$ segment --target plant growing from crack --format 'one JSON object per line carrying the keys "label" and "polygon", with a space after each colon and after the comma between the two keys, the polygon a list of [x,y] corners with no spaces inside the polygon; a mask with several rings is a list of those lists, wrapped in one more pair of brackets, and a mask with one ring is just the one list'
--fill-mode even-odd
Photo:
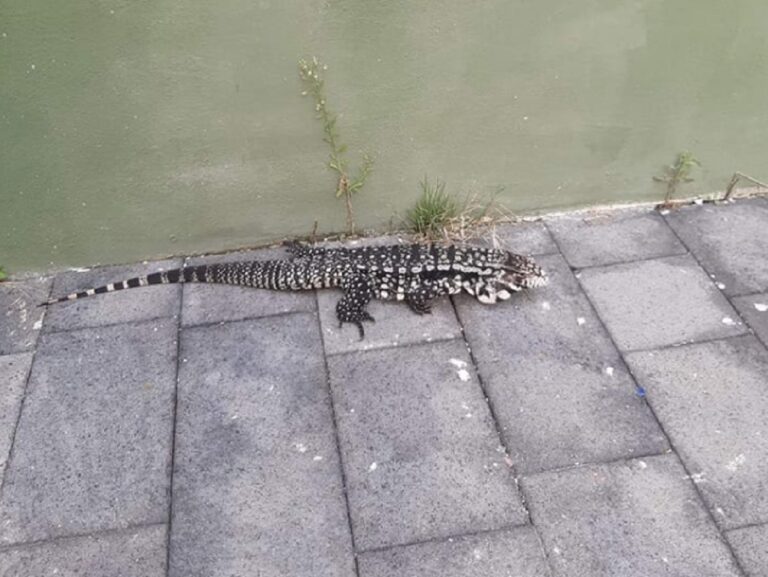
{"label": "plant growing from crack", "polygon": [[408,211],[407,216],[408,225],[415,233],[430,237],[441,236],[443,230],[459,213],[458,204],[454,198],[445,192],[445,183],[438,179],[432,184],[426,176],[420,183],[422,194],[412,209]]}
{"label": "plant growing from crack", "polygon": [[349,234],[355,234],[355,224],[352,203],[352,196],[361,190],[365,184],[373,168],[373,158],[366,153],[363,154],[361,164],[355,175],[351,177],[346,158],[347,145],[341,143],[337,125],[338,116],[330,112],[327,107],[323,73],[328,67],[314,57],[308,61],[303,59],[299,61],[299,75],[305,87],[302,96],[311,95],[314,101],[318,119],[323,123],[324,136],[323,140],[328,144],[330,150],[329,155],[328,167],[336,173],[338,177],[336,192],[336,198],[345,198],[347,230]]}
{"label": "plant growing from crack", "polygon": [[453,195],[445,192],[445,183],[437,179],[432,184],[426,176],[420,183],[422,193],[414,206],[406,215],[408,229],[430,240],[440,239],[451,242],[463,242],[476,235],[479,229],[492,228],[500,221],[509,218],[509,213],[497,202],[496,197],[504,188],[499,186],[489,199],[482,201],[479,194],[469,194],[462,203]]}
{"label": "plant growing from crack", "polygon": [[666,183],[667,187],[665,198],[662,206],[668,206],[680,185],[691,182],[695,180],[689,176],[694,168],[702,165],[694,156],[691,152],[683,151],[678,154],[674,163],[664,167],[664,176],[654,176],[653,179],[657,182]]}
{"label": "plant growing from crack", "polygon": [[8,276],[3,267],[1,265],[0,268],[0,282],[5,281],[8,277]]}

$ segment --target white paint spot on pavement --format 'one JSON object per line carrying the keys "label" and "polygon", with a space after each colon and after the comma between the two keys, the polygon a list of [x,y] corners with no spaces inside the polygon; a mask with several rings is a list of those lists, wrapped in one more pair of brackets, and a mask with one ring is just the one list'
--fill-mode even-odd
{"label": "white paint spot on pavement", "polygon": [[541,305],[542,309],[546,311],[549,311],[551,308],[551,306],[549,302],[547,301],[543,301]]}
{"label": "white paint spot on pavement", "polygon": [[468,371],[464,369],[460,369],[457,373],[458,376],[461,381],[466,382],[470,380],[470,375]]}
{"label": "white paint spot on pavement", "polygon": [[377,462],[372,462],[368,468],[369,472],[371,472],[375,471],[378,467],[378,466]]}
{"label": "white paint spot on pavement", "polygon": [[304,453],[307,451],[307,447],[302,443],[299,442],[294,445],[296,450],[300,453]]}
{"label": "white paint spot on pavement", "polygon": [[746,458],[744,454],[739,454],[731,461],[725,466],[728,470],[732,472],[736,472],[740,466],[741,466],[746,462]]}
{"label": "white paint spot on pavement", "polygon": [[736,323],[731,317],[725,316],[727,317],[723,317],[722,322],[724,324],[730,326],[735,325]]}
{"label": "white paint spot on pavement", "polygon": [[610,366],[606,367],[605,367],[604,371],[606,375],[611,376],[613,376],[614,372],[614,368]]}
{"label": "white paint spot on pavement", "polygon": [[465,368],[468,364],[464,361],[459,359],[453,358],[452,357],[449,361],[452,365],[460,369]]}
{"label": "white paint spot on pavement", "polygon": [[586,323],[586,319],[583,317],[577,317],[577,324],[580,326],[584,325]]}
{"label": "white paint spot on pavement", "polygon": [[768,304],[764,303],[754,303],[754,307],[757,311],[761,312],[765,312],[768,311]]}

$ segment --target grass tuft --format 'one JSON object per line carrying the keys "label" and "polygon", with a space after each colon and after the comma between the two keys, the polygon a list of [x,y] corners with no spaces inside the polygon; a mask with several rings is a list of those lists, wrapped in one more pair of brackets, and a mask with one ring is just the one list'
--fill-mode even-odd
{"label": "grass tuft", "polygon": [[459,213],[458,205],[455,199],[445,192],[445,183],[438,179],[432,184],[426,176],[420,183],[422,193],[415,205],[407,214],[407,219],[409,227],[418,234],[432,238],[442,236],[443,231],[453,219],[457,217]]}
{"label": "grass tuft", "polygon": [[513,220],[513,216],[496,201],[496,197],[504,188],[499,188],[485,201],[477,194],[469,194],[463,202],[445,191],[445,183],[438,179],[432,184],[426,177],[420,183],[422,193],[415,206],[407,214],[407,226],[413,232],[431,241],[442,240],[449,242],[464,242],[479,235],[485,229],[492,229],[498,222]]}

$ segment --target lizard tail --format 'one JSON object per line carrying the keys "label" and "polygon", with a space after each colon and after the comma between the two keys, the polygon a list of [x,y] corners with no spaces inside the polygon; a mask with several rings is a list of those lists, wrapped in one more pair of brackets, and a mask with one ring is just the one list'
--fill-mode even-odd
{"label": "lizard tail", "polygon": [[201,281],[207,281],[209,266],[201,265],[153,273],[145,276],[134,277],[129,279],[69,294],[59,298],[51,299],[37,306],[45,306],[79,299],[98,294],[102,294],[132,288],[162,284],[166,284]]}

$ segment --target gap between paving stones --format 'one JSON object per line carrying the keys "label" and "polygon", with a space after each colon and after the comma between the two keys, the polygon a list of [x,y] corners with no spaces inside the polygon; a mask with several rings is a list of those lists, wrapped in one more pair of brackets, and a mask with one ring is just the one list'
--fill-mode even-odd
{"label": "gap between paving stones", "polygon": [[[168,575],[170,571],[171,551],[171,539],[173,519],[173,488],[175,465],[176,435],[178,409],[179,387],[179,379],[181,359],[181,341],[182,319],[184,296],[184,292],[183,285],[180,292],[177,312],[175,316],[176,324],[176,351],[172,414],[169,467],[168,478],[168,506],[167,525],[165,539],[165,574]],[[186,259],[182,263],[182,267],[186,263]]]}
{"label": "gap between paving stones", "polygon": [[541,534],[537,526],[533,523],[526,493],[521,485],[515,464],[511,461],[509,448],[505,442],[498,416],[487,390],[483,377],[480,372],[479,367],[467,335],[454,298],[450,296],[450,301],[461,332],[461,336],[478,380],[478,384],[485,399],[499,444],[504,450],[504,457],[510,461],[510,467],[516,489],[527,518],[527,524],[533,528],[540,548],[543,553],[549,570],[553,573],[553,566]]}
{"label": "gap between paving stones", "polygon": [[[748,336],[755,336],[751,329],[750,331],[738,334],[716,337],[706,338],[663,345],[662,346],[634,349],[623,351],[622,356],[622,360],[624,360],[623,355],[626,354],[649,353],[679,348],[694,345],[698,345],[718,342],[741,338]],[[750,329],[752,328],[745,324]]]}
{"label": "gap between paving stones", "polygon": [[[729,552],[738,569],[746,575],[731,545],[728,541],[721,526],[708,506],[700,489],[692,479],[692,473],[680,457],[678,451],[653,407],[648,401],[647,397],[643,398],[658,427],[664,436],[673,454],[685,472],[687,480],[693,487],[699,502],[706,512],[707,516],[713,524],[720,538]],[[591,298],[581,284],[581,279],[576,277],[580,289],[585,296],[598,320],[602,326],[619,355],[637,389],[638,385],[638,380],[625,358],[625,351],[621,351]],[[730,304],[730,300],[725,300]]]}
{"label": "gap between paving stones", "polygon": [[111,528],[88,532],[76,532],[69,534],[56,536],[48,538],[26,541],[4,545],[0,545],[0,553],[8,551],[31,549],[45,545],[66,542],[81,539],[96,538],[104,536],[113,536],[117,535],[128,534],[134,531],[159,527],[165,527],[168,525],[163,522],[152,522],[148,523],[139,523],[117,528]]}
{"label": "gap between paving stones", "polygon": [[[523,528],[530,528],[534,526],[529,522],[524,524],[511,524],[490,529],[484,529],[425,539],[419,539],[405,543],[399,543],[359,550],[356,552],[360,555],[364,555],[414,547],[427,544],[434,544],[457,541],[470,538],[503,533]],[[542,550],[546,556],[546,553],[542,545]],[[540,538],[538,543],[541,545]],[[538,538],[538,530],[536,533]]]}
{"label": "gap between paving stones", "polygon": [[323,367],[325,374],[325,381],[328,400],[331,412],[334,441],[339,464],[339,470],[342,492],[344,499],[347,525],[353,550],[355,554],[353,555],[354,571],[355,575],[360,576],[359,567],[358,550],[353,529],[349,497],[347,477],[345,467],[347,466],[341,448],[337,415],[336,405],[333,397],[328,362],[328,354],[326,353],[325,340],[319,316],[319,303],[316,290],[314,294],[316,308],[315,313],[316,328],[320,336],[320,341],[323,353]]}
{"label": "gap between paving stones", "polygon": [[[657,425],[666,439],[668,445],[685,472],[688,481],[693,487],[700,504],[705,510],[709,518],[714,525],[720,538],[725,545],[739,570],[746,575],[731,545],[727,539],[721,526],[708,506],[700,489],[697,484],[693,482],[691,472],[681,458],[675,446],[653,407],[648,401],[647,397],[643,398]],[[574,275],[579,285],[581,291],[584,295],[592,310],[620,357],[637,389],[638,385],[638,380],[626,360],[624,351],[620,349],[590,296],[584,289],[579,276]],[[690,252],[689,248],[676,233],[665,219],[665,223],[672,231],[685,248]],[[691,257],[703,271],[708,272],[692,254]],[[556,238],[551,234],[556,245],[561,248]],[[730,300],[726,296],[726,302],[734,308]]]}
{"label": "gap between paving stones", "polygon": [[[16,437],[27,396],[30,381],[37,353],[37,346],[42,330],[37,330],[34,345],[30,351],[31,358],[24,384],[22,394],[11,435],[7,459],[0,480],[0,502],[2,502],[6,479],[14,457],[16,442]],[[53,280],[49,284],[48,297],[49,299],[53,288]],[[44,310],[41,317],[41,324],[45,321],[46,310]]]}
{"label": "gap between paving stones", "polygon": [[[687,252],[700,268],[705,271],[710,280],[718,289],[739,318],[741,322],[748,330],[751,334],[755,335],[758,341],[762,342],[760,338],[756,335],[754,330],[750,324],[746,322],[745,317],[739,309],[733,302],[733,298],[739,298],[749,296],[746,294],[727,295],[723,290],[718,287],[716,282],[713,277],[713,273],[708,270],[684,240],[670,224],[666,216],[663,216],[664,220],[668,227],[679,241],[687,250]],[[750,294],[761,294],[761,291],[757,291]],[[768,346],[763,343],[767,349]]]}

